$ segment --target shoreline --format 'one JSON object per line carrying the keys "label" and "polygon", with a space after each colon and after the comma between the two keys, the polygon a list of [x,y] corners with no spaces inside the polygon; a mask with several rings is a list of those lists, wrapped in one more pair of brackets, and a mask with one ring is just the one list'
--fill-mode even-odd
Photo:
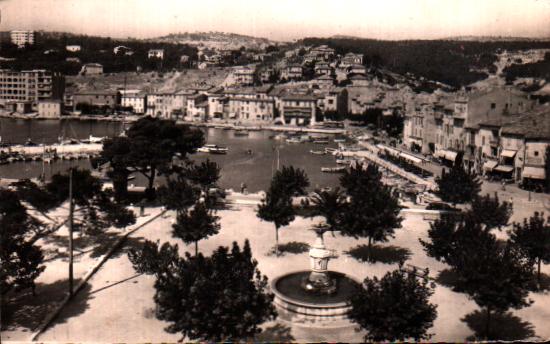
{"label": "shoreline", "polygon": [[[277,131],[306,132],[328,134],[345,134],[348,130],[341,128],[317,128],[293,126],[279,126],[271,124],[261,125],[214,122],[197,122],[178,119],[176,123],[190,126],[212,128],[220,127],[229,128],[235,130],[258,130]],[[0,113],[0,118],[19,120],[34,120],[45,121],[49,120],[56,121],[72,120],[106,122],[111,122],[132,123],[138,120],[143,116],[111,117],[104,117],[88,115],[60,116],[59,118],[43,117],[36,115],[29,116],[20,114],[14,115],[10,114]]]}

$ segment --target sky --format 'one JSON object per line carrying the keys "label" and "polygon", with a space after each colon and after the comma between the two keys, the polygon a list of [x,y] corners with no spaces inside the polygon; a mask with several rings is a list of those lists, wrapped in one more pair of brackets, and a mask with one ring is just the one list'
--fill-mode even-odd
{"label": "sky", "polygon": [[381,39],[433,39],[457,36],[471,36],[550,37],[550,0],[268,0],[45,0],[0,0],[1,19],[0,30],[27,29],[53,31],[62,31],[123,38],[129,37],[146,38],[181,32],[215,31],[230,32],[285,41],[307,37],[323,37],[342,35]]}

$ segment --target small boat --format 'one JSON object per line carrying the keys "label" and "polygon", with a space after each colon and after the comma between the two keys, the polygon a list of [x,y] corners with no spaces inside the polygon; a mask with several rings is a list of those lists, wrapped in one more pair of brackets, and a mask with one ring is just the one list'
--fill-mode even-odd
{"label": "small boat", "polygon": [[338,150],[334,148],[330,148],[328,147],[326,148],[325,149],[325,153],[328,154],[335,154],[339,151]]}
{"label": "small boat", "polygon": [[234,136],[247,136],[249,135],[249,131],[248,130],[244,130],[240,129],[241,130],[236,130],[234,134]]}
{"label": "small boat", "polygon": [[196,150],[199,152],[214,154],[227,154],[228,150],[229,149],[225,147],[221,147],[214,144],[208,144]]}
{"label": "small boat", "polygon": [[107,138],[105,137],[96,137],[92,135],[89,135],[89,137],[88,141],[91,143],[101,143]]}
{"label": "small boat", "polygon": [[310,150],[310,153],[314,155],[324,155],[327,153],[324,151],[320,151]]}
{"label": "small boat", "polygon": [[290,143],[302,143],[302,140],[298,137],[292,137],[285,140],[287,141],[285,142]]}
{"label": "small boat", "polygon": [[346,167],[344,166],[340,166],[336,167],[323,167],[321,168],[321,172],[330,173],[341,173],[345,171],[346,169]]}
{"label": "small boat", "polygon": [[346,141],[346,139],[344,138],[335,138],[333,141],[336,143],[345,143]]}
{"label": "small boat", "polygon": [[329,142],[328,140],[324,139],[315,139],[314,138],[313,143],[318,144],[328,144]]}
{"label": "small boat", "polygon": [[215,129],[222,129],[222,130],[226,128],[225,126],[221,126],[217,125],[219,126],[214,126]]}
{"label": "small boat", "polygon": [[352,161],[353,160],[341,159],[337,159],[336,162],[336,164],[343,165],[351,165]]}

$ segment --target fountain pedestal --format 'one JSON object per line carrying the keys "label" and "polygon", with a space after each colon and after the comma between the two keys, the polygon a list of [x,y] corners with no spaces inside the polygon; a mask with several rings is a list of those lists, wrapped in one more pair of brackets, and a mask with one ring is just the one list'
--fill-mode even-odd
{"label": "fountain pedestal", "polygon": [[347,316],[352,306],[348,302],[353,293],[360,287],[360,283],[344,274],[328,270],[328,261],[337,256],[335,251],[325,247],[323,237],[324,228],[315,228],[317,237],[309,252],[310,260],[310,270],[289,273],[273,280],[271,286],[274,297],[274,303],[278,310],[280,318],[296,323],[308,324],[308,326],[335,327],[344,327],[351,326]]}
{"label": "fountain pedestal", "polygon": [[325,247],[322,230],[316,230],[317,237],[315,242],[309,251],[311,272],[307,278],[302,282],[302,288],[310,292],[322,294],[332,294],[336,292],[337,288],[336,281],[330,278],[328,271],[328,263],[331,258],[336,258],[337,256],[335,250],[330,250]]}

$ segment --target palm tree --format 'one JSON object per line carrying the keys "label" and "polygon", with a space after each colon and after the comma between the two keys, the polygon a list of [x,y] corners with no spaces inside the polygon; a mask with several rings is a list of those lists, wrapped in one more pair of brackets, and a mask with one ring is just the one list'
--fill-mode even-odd
{"label": "palm tree", "polygon": [[305,207],[310,207],[311,211],[308,216],[309,217],[321,216],[325,218],[325,223],[321,225],[327,232],[327,230],[331,231],[334,236],[334,231],[338,229],[340,222],[342,211],[345,204],[346,198],[339,188],[334,188],[336,189],[328,191],[324,190],[316,190],[305,203]]}

